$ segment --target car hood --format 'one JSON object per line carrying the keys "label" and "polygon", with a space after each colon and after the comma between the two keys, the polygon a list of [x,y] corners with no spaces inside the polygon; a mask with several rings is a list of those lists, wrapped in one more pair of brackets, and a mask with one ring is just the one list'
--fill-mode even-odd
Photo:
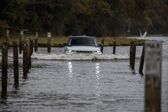
{"label": "car hood", "polygon": [[99,47],[89,46],[70,46],[66,47],[67,50],[76,51],[100,51],[100,48]]}

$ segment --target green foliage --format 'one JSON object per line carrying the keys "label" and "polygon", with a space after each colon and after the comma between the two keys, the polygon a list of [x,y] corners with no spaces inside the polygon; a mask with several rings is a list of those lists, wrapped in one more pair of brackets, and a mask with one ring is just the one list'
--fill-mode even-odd
{"label": "green foliage", "polygon": [[167,33],[166,29],[168,29],[168,0],[0,0],[0,33],[4,32],[8,28],[17,31],[24,28],[30,31],[35,32],[37,31],[41,33],[45,33],[48,31],[50,31],[56,35],[92,35],[103,36],[110,35],[108,36],[119,35],[139,35],[139,31],[143,31],[145,30],[151,33]]}

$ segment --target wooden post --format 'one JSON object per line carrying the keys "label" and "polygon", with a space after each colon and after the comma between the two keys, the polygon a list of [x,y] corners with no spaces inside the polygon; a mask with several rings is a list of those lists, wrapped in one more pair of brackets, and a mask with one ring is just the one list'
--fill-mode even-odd
{"label": "wooden post", "polygon": [[134,43],[133,48],[133,52],[132,56],[133,54],[133,58],[132,67],[130,68],[135,69],[135,65],[136,53],[136,45]]}
{"label": "wooden post", "polygon": [[28,45],[27,48],[27,52],[28,58],[27,56],[28,60],[28,66],[29,64],[28,69],[28,73],[31,68],[31,61],[32,49],[33,48],[31,44],[32,44],[30,40],[29,40],[27,44]]}
{"label": "wooden post", "polygon": [[157,41],[146,41],[145,44],[145,112],[161,112],[161,83],[162,65],[162,43]]}
{"label": "wooden post", "polygon": [[36,37],[34,47],[35,52],[38,52],[38,39]]}
{"label": "wooden post", "polygon": [[133,44],[131,40],[130,45],[130,66],[132,69],[132,59],[133,57],[132,58],[133,50],[132,44]]}
{"label": "wooden post", "polygon": [[141,57],[139,69],[139,73],[143,75],[143,71],[144,61],[145,56],[144,58],[145,54],[145,50],[143,49],[145,49],[143,45],[143,47]]}
{"label": "wooden post", "polygon": [[31,63],[30,58],[30,54],[31,56],[30,51],[31,53],[30,46],[30,40],[26,40],[26,46],[27,44],[26,48],[26,52],[27,56],[26,54],[27,64],[27,72],[28,74],[31,67],[31,65],[30,61]]}
{"label": "wooden post", "polygon": [[33,53],[33,50],[34,44],[32,39],[29,40],[30,44],[30,55],[34,54]]}
{"label": "wooden post", "polygon": [[7,73],[8,63],[8,44],[7,43],[3,43],[2,48],[2,78],[1,76],[2,80],[1,79],[2,83],[2,90],[1,93],[2,91],[1,96],[2,99],[6,99],[7,97],[7,83],[8,77]]}
{"label": "wooden post", "polygon": [[103,53],[104,49],[104,39],[102,39],[100,47],[101,52]]}
{"label": "wooden post", "polygon": [[20,35],[19,40],[19,52],[21,55],[22,51],[22,37]]}
{"label": "wooden post", "polygon": [[49,54],[51,51],[51,32],[48,32],[47,35],[48,39],[47,40],[47,50]]}
{"label": "wooden post", "polygon": [[134,42],[131,41],[130,52],[130,65],[131,69],[135,70],[133,69],[135,69],[135,65],[136,51],[136,45],[135,47]]}
{"label": "wooden post", "polygon": [[116,54],[116,41],[114,41],[113,44],[113,54]]}
{"label": "wooden post", "polygon": [[10,37],[10,32],[8,28],[6,31],[6,33],[7,41]]}
{"label": "wooden post", "polygon": [[100,45],[100,50],[103,55],[104,49],[103,45]]}
{"label": "wooden post", "polygon": [[19,64],[18,59],[18,50],[17,41],[14,40],[13,43],[13,60],[14,74],[14,86],[17,88],[19,85],[19,66],[18,62]]}
{"label": "wooden post", "polygon": [[20,33],[19,42],[19,53],[21,54],[23,49],[22,42],[22,40],[24,33],[23,29]]}
{"label": "wooden post", "polygon": [[36,36],[34,44],[34,49],[36,53],[38,50],[38,32],[36,32]]}
{"label": "wooden post", "polygon": [[28,68],[28,61],[27,58],[28,60],[27,56],[28,58],[27,54],[28,56],[27,51],[27,44],[26,41],[23,45],[23,78],[26,79],[27,78]]}
{"label": "wooden post", "polygon": [[101,43],[104,47],[104,39],[102,39]]}

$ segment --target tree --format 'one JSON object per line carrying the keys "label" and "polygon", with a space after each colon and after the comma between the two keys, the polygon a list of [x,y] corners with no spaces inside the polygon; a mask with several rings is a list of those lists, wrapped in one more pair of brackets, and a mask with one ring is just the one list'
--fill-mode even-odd
{"label": "tree", "polygon": [[50,31],[56,35],[95,35],[102,36],[111,35],[109,36],[118,35],[127,35],[129,32],[129,35],[139,35],[139,30],[146,30],[152,33],[164,33],[168,27],[168,17],[167,12],[168,14],[168,9],[167,0],[0,0],[0,31],[5,30],[5,28],[9,28],[19,30],[24,28],[28,29],[33,32],[38,31],[42,33],[46,33],[46,32]]}

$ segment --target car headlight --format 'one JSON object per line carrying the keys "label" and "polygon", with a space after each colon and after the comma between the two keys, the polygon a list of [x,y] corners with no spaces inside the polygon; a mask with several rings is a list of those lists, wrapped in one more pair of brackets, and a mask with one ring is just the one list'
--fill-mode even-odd
{"label": "car headlight", "polygon": [[72,50],[66,50],[66,53],[72,53]]}

